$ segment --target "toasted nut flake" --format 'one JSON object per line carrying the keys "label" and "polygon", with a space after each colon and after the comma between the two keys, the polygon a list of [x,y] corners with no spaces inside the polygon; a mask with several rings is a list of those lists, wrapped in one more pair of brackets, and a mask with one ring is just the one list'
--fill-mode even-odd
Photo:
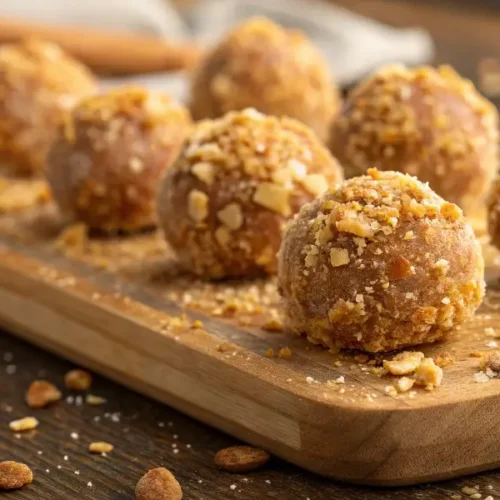
{"label": "toasted nut flake", "polygon": [[26,394],[26,403],[32,408],[42,408],[54,402],[59,401],[62,397],[61,393],[54,384],[44,380],[35,380],[30,386]]}
{"label": "toasted nut flake", "polygon": [[415,383],[419,385],[423,385],[427,388],[432,388],[441,385],[442,380],[443,376],[443,371],[440,367],[436,366],[432,358],[424,358],[415,371],[415,377],[416,375]]}
{"label": "toasted nut flake", "polygon": [[67,372],[64,379],[66,388],[71,389],[69,390],[84,391],[89,390],[92,384],[92,377],[90,373],[84,370],[78,369]]}
{"label": "toasted nut flake", "polygon": [[156,468],[148,471],[138,482],[135,491],[135,496],[136,500],[182,500],[182,490],[180,485],[173,474],[168,470],[164,468]]}
{"label": "toasted nut flake", "polygon": [[282,186],[273,183],[261,182],[258,186],[253,196],[253,201],[257,204],[286,217],[290,216],[291,210],[289,203],[289,191]]}
{"label": "toasted nut flake", "polygon": [[93,406],[98,406],[106,403],[108,401],[104,398],[96,395],[91,394],[87,394],[86,397],[86,403]]}
{"label": "toasted nut flake", "polygon": [[221,226],[215,230],[215,237],[217,241],[222,247],[226,247],[231,239],[231,235],[229,230],[226,226]]}
{"label": "toasted nut flake", "polygon": [[200,191],[195,189],[190,192],[188,196],[188,213],[191,219],[197,223],[201,222],[207,218],[209,212],[208,209],[209,200],[208,196],[204,193]]}
{"label": "toasted nut flake", "polygon": [[24,417],[24,418],[12,421],[9,424],[10,429],[15,432],[19,432],[32,430],[37,428],[40,422],[36,418],[32,417]]}
{"label": "toasted nut flake", "polygon": [[292,351],[290,348],[286,347],[284,348],[282,348],[279,350],[278,357],[282,359],[290,359],[292,356]]}
{"label": "toasted nut flake", "polygon": [[193,323],[193,328],[198,329],[204,328],[203,327],[203,322],[199,320],[195,320]]}
{"label": "toasted nut flake", "polygon": [[414,372],[424,358],[424,354],[422,352],[404,351],[395,356],[392,361],[384,360],[383,364],[386,369],[393,375],[401,376],[410,374]]}
{"label": "toasted nut flake", "polygon": [[77,223],[68,227],[62,231],[57,240],[55,246],[60,249],[64,249],[72,251],[82,251],[87,243],[88,239],[88,228],[85,224],[81,223]]}
{"label": "toasted nut flake", "polygon": [[192,173],[200,180],[208,185],[212,185],[214,180],[214,169],[212,164],[207,162],[200,162],[193,165],[191,169]]}
{"label": "toasted nut flake", "polygon": [[349,264],[350,260],[348,250],[341,248],[332,248],[330,251],[330,255],[331,265],[334,267],[338,267]]}
{"label": "toasted nut flake", "polygon": [[113,451],[114,447],[112,444],[105,442],[94,442],[89,445],[89,451],[92,453],[109,453]]}
{"label": "toasted nut flake", "polygon": [[266,357],[271,358],[275,356],[275,353],[273,348],[268,348],[266,351]]}
{"label": "toasted nut flake", "polygon": [[0,462],[0,490],[9,490],[22,488],[24,486],[31,483],[33,479],[33,475],[31,469],[25,464],[12,461]]}
{"label": "toasted nut flake", "polygon": [[270,457],[269,453],[264,450],[248,446],[235,446],[220,450],[215,456],[215,464],[226,471],[237,473],[246,473],[257,469],[263,466],[269,461]]}
{"label": "toasted nut flake", "polygon": [[262,325],[262,329],[263,329],[270,332],[282,332],[284,328],[283,323],[277,318],[273,318],[268,321]]}
{"label": "toasted nut flake", "polygon": [[397,380],[396,385],[398,392],[405,392],[411,389],[413,386],[415,382],[413,379],[406,377],[401,377],[401,378]]}
{"label": "toasted nut flake", "polygon": [[243,222],[243,215],[242,210],[240,205],[236,203],[230,203],[223,209],[217,212],[217,216],[220,221],[226,225],[229,229],[233,230],[237,230],[242,226]]}
{"label": "toasted nut flake", "polygon": [[410,261],[403,256],[399,256],[394,259],[389,268],[389,278],[392,280],[400,280],[413,275],[414,271]]}
{"label": "toasted nut flake", "polygon": [[320,174],[310,174],[305,177],[301,182],[305,189],[312,195],[317,196],[323,193],[327,190],[328,184],[324,176]]}

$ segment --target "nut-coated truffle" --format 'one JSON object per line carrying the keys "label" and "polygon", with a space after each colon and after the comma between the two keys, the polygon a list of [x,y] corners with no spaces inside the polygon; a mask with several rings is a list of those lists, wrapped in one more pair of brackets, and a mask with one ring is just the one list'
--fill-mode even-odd
{"label": "nut-coated truffle", "polygon": [[335,349],[342,348],[360,349],[371,352],[386,351],[438,340],[445,337],[456,326],[472,316],[481,303],[484,293],[484,265],[480,245],[458,206],[445,201],[424,184],[407,174],[369,169],[368,175],[353,178],[329,190],[321,197],[303,207],[284,237],[279,259],[279,288],[282,295],[286,327],[292,332],[306,335],[310,341]]}
{"label": "nut-coated truffle", "polygon": [[310,126],[322,139],[326,139],[331,122],[339,107],[339,96],[326,62],[308,39],[298,31],[285,29],[266,19],[254,18],[234,28],[225,37],[204,59],[194,75],[191,94],[191,110],[195,119],[216,118],[230,111],[251,107],[267,114],[294,118]]}
{"label": "nut-coated truffle", "polygon": [[478,93],[471,82],[460,77],[454,70],[447,66],[437,68],[425,67],[410,69],[397,65],[383,68],[359,85],[346,100],[338,118],[332,126],[331,150],[345,168],[347,177],[362,175],[370,168],[399,171],[416,176],[423,182],[429,182],[432,189],[446,200],[457,204],[470,214],[484,198],[497,169],[498,120],[496,108]]}
{"label": "nut-coated truffle", "polygon": [[282,227],[302,205],[320,194],[331,184],[342,180],[341,168],[326,149],[306,126],[292,119],[266,116],[252,109],[237,112],[232,112],[221,118],[198,123],[174,165],[167,173],[160,191],[158,205],[160,222],[168,241],[188,270],[206,278],[241,277],[276,273],[276,254],[280,246]]}
{"label": "nut-coated truffle", "polygon": [[95,92],[97,88],[93,77],[87,68],[67,55],[56,45],[46,42],[30,40],[20,44],[7,45],[0,47],[0,165],[7,168],[9,173],[20,174],[39,173],[45,168],[45,157],[56,133],[57,127],[61,120],[63,113],[81,98]]}
{"label": "nut-coated truffle", "polygon": [[55,199],[63,213],[101,232],[134,231],[156,225],[156,192],[161,177],[174,161],[191,126],[189,112],[182,106],[172,101],[168,95],[149,92],[140,88],[125,87],[83,100],[67,117],[48,156],[47,177]]}

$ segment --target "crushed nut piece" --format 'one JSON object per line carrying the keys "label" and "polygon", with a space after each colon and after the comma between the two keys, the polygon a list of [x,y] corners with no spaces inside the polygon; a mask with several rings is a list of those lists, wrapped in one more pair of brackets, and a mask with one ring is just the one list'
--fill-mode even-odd
{"label": "crushed nut piece", "polygon": [[156,468],[148,471],[138,482],[135,491],[135,496],[136,500],[158,500],[162,499],[175,500],[182,500],[182,490],[180,485],[173,474],[168,470],[164,468]]}
{"label": "crushed nut piece", "polygon": [[500,372],[500,354],[499,352],[495,352],[489,355],[486,365],[486,366],[492,370],[494,372]]}
{"label": "crushed nut piece", "polygon": [[266,351],[266,357],[271,358],[275,356],[275,353],[273,348],[268,348]]}
{"label": "crushed nut piece", "polygon": [[92,377],[90,373],[84,370],[78,369],[67,372],[64,378],[66,388],[77,391],[84,391],[89,390],[92,384]]}
{"label": "crushed nut piece", "polygon": [[240,228],[243,224],[243,215],[242,210],[240,205],[236,203],[230,203],[223,209],[217,212],[217,218],[223,223],[231,230],[236,230]]}
{"label": "crushed nut piece", "polygon": [[31,469],[25,464],[12,461],[4,461],[0,463],[0,490],[10,490],[22,488],[24,486],[31,483],[33,479],[33,475]]}
{"label": "crushed nut piece", "polygon": [[62,397],[61,393],[54,384],[44,380],[35,380],[30,386],[26,394],[26,403],[32,408],[42,408],[54,402],[59,401]]}
{"label": "crushed nut piece", "polygon": [[285,188],[277,184],[262,182],[258,186],[253,196],[253,201],[257,204],[286,217],[290,216],[291,210],[289,203],[289,191]]}
{"label": "crushed nut piece", "polygon": [[396,381],[396,389],[400,392],[406,392],[410,390],[413,386],[415,382],[414,380],[408,377],[402,377]]}
{"label": "crushed nut piece", "polygon": [[32,417],[24,417],[24,418],[12,421],[9,424],[10,429],[15,432],[19,432],[32,430],[37,428],[40,422],[36,418]]}
{"label": "crushed nut piece", "polygon": [[282,359],[290,359],[292,356],[292,350],[287,347],[283,348],[282,348],[279,350],[278,357]]}
{"label": "crushed nut piece", "polygon": [[403,351],[395,356],[391,361],[385,360],[383,362],[384,367],[393,375],[407,375],[413,373],[419,365],[424,358],[424,354],[421,352],[407,351]]}
{"label": "crushed nut piece", "polygon": [[215,464],[219,467],[227,471],[237,473],[246,473],[257,469],[263,466],[269,461],[270,457],[269,453],[264,450],[248,446],[235,446],[220,450],[215,456]]}
{"label": "crushed nut piece", "polygon": [[269,332],[282,332],[284,328],[283,323],[277,318],[273,318],[268,321],[262,325],[262,329],[263,329]]}
{"label": "crushed nut piece", "polygon": [[338,267],[349,264],[350,260],[348,250],[341,248],[332,248],[330,251],[330,255],[331,265],[334,267]]}
{"label": "crushed nut piece", "polygon": [[208,212],[209,199],[207,195],[201,191],[194,189],[189,193],[188,200],[188,213],[193,221],[199,223],[203,221],[207,218],[209,211]]}
{"label": "crushed nut piece", "polygon": [[104,398],[96,395],[91,394],[87,394],[86,397],[86,403],[93,406],[98,406],[106,403],[108,401]]}
{"label": "crushed nut piece", "polygon": [[441,385],[442,380],[443,376],[443,371],[440,367],[436,366],[432,358],[424,358],[415,371],[415,382],[416,384],[425,386],[430,389]]}
{"label": "crushed nut piece", "polygon": [[113,451],[114,447],[112,444],[105,442],[94,442],[89,445],[89,451],[92,453],[109,453]]}

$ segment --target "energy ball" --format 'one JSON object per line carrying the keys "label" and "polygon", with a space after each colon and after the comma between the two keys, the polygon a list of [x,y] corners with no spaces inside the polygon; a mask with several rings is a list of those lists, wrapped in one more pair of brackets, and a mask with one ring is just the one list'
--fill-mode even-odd
{"label": "energy ball", "polygon": [[472,316],[481,303],[484,293],[484,265],[480,245],[458,206],[442,199],[425,184],[406,174],[369,169],[367,175],[350,179],[339,187],[333,187],[317,200],[303,207],[284,237],[279,259],[279,288],[283,298],[285,324],[290,331],[306,335],[310,341],[335,349],[341,348],[358,349],[370,352],[387,351],[442,339],[455,327]]}
{"label": "energy ball", "polygon": [[308,39],[298,31],[285,29],[264,18],[253,18],[234,28],[204,59],[194,75],[191,93],[191,110],[195,119],[219,117],[230,111],[250,107],[271,115],[295,118],[312,128],[321,139],[326,139],[331,122],[339,107],[339,96],[326,62]]}
{"label": "energy ball", "polygon": [[380,70],[357,87],[347,99],[339,116],[333,125],[331,137],[331,150],[345,168],[347,177],[365,174],[368,168],[375,167],[381,170],[399,171],[413,175],[426,182],[443,198],[460,206],[468,213],[475,207],[478,201],[482,201],[497,170],[498,136],[498,120],[496,108],[478,93],[471,82],[463,79],[450,67],[406,69],[402,66],[389,66]]}
{"label": "energy ball", "polygon": [[56,133],[57,127],[61,120],[63,113],[81,98],[95,92],[97,88],[93,77],[87,68],[63,52],[56,44],[39,41],[30,40],[20,44],[5,45],[0,48],[0,166],[7,169],[9,174],[26,174],[43,172],[45,165],[45,157]]}
{"label": "energy ball", "polygon": [[63,214],[82,222],[92,229],[102,232],[131,232],[154,226],[156,222],[156,210],[155,201],[158,184],[163,174],[175,160],[191,125],[189,113],[184,107],[172,101],[168,95],[152,93],[140,88],[127,87],[113,90],[84,100],[68,115],[48,156],[47,176],[53,195]]}
{"label": "energy ball", "polygon": [[292,119],[267,116],[250,108],[243,111],[233,112],[213,121],[208,120],[198,123],[175,164],[167,173],[160,191],[158,205],[160,223],[169,242],[186,268],[203,278],[216,279],[227,277],[249,277],[275,273],[277,265],[276,254],[280,246],[282,226],[297,212],[303,203],[310,201],[320,194],[331,184],[342,180],[342,169],[307,127]]}

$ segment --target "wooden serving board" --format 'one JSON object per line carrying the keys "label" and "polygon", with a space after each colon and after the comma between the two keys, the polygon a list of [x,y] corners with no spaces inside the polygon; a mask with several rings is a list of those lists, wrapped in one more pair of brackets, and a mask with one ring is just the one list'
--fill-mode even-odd
{"label": "wooden serving board", "polygon": [[[158,233],[118,238],[83,238],[77,227],[67,230],[52,206],[47,204],[0,215],[0,324],[26,339],[174,407],[198,419],[312,471],[344,481],[377,485],[400,485],[439,480],[494,468],[500,465],[500,378],[478,384],[473,377],[479,370],[479,358],[469,356],[474,351],[490,354],[495,347],[484,328],[500,328],[500,295],[491,289],[480,313],[451,340],[423,348],[427,356],[451,357],[455,363],[444,368],[444,385],[431,392],[420,389],[393,397],[385,391],[395,380],[389,376],[378,377],[370,371],[373,363],[381,363],[383,356],[367,358],[356,353],[332,353],[286,333],[265,331],[261,326],[269,325],[279,306],[274,282],[206,284],[180,272]],[[277,353],[283,346],[292,349],[291,359],[265,356],[270,347]],[[345,383],[333,382],[343,375]]]}

